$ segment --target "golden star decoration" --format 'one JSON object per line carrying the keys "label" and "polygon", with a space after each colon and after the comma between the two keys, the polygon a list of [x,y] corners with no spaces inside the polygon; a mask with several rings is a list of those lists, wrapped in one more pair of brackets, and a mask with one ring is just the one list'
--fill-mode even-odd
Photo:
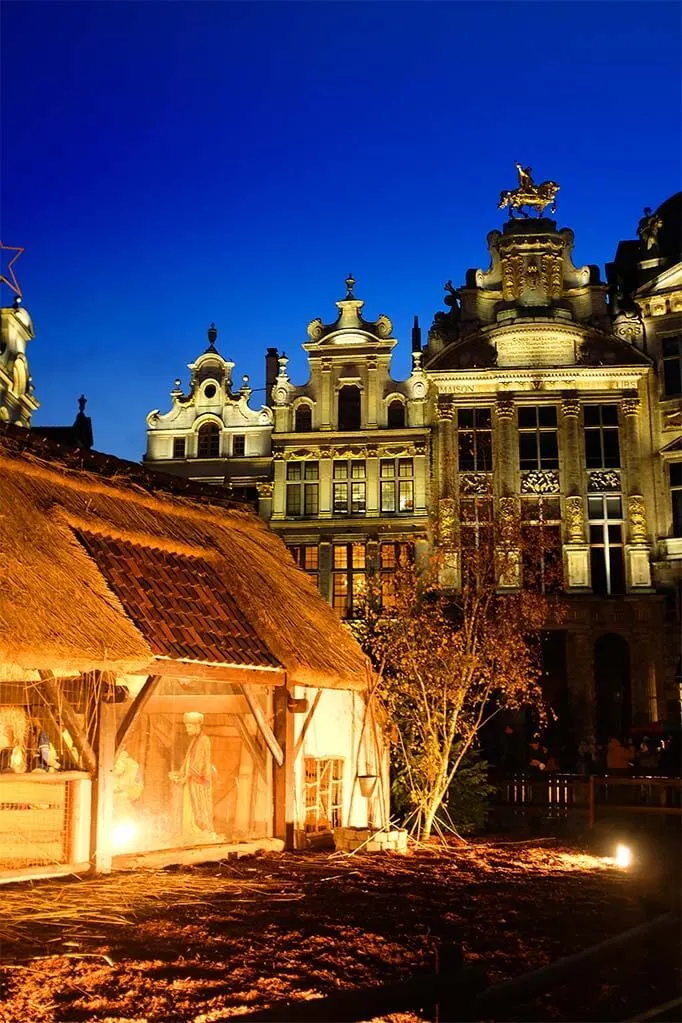
{"label": "golden star decoration", "polygon": [[0,251],[14,252],[15,254],[9,260],[6,265],[6,272],[9,276],[2,272],[2,266],[0,263],[0,284],[5,283],[17,296],[21,297],[22,293],[13,268],[13,265],[23,252],[25,251],[23,247],[18,247],[8,246],[0,240]]}

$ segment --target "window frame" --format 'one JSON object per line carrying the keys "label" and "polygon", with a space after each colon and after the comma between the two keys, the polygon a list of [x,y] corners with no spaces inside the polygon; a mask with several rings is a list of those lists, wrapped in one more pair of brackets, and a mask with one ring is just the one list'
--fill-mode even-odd
{"label": "window frame", "polygon": [[[586,470],[613,469],[621,469],[621,463],[620,426],[618,404],[612,403],[585,404],[583,408],[584,462]],[[607,409],[615,413],[615,423],[605,421],[604,413]],[[607,444],[607,439],[615,437],[616,458],[607,450],[612,445],[610,440]],[[594,411],[598,413],[596,422],[587,422],[592,418]],[[595,456],[595,445],[592,438],[596,438],[598,450]]]}
{"label": "window frame", "polygon": [[[625,571],[625,547],[623,501],[621,493],[588,494],[587,519],[589,534],[591,577],[592,589],[594,593],[604,595],[623,595],[627,590]],[[617,500],[620,506],[618,515],[609,515],[608,502]],[[591,507],[596,501],[600,501],[602,514],[595,516]],[[613,540],[609,530],[619,528],[620,540]],[[595,588],[595,578],[604,579],[604,587]],[[614,587],[614,565],[617,561],[618,578]],[[599,572],[594,572],[598,555],[600,559]],[[598,542],[592,538],[597,535],[597,531],[601,531],[601,537]]]}
{"label": "window frame", "polygon": [[[366,542],[349,542],[332,543],[331,583],[332,597],[332,606],[342,619],[347,620],[360,617],[357,605],[365,596],[369,566]],[[344,558],[336,557],[344,551]]]}
{"label": "window frame", "polygon": [[[408,457],[380,458],[379,463],[379,509],[381,515],[409,516],[414,514],[415,474],[414,457]],[[394,493],[392,502],[387,496],[390,492]],[[405,497],[405,507],[400,507],[403,503],[403,493]],[[392,508],[387,506],[393,504]]]}
{"label": "window frame", "polygon": [[[549,404],[541,405],[523,405],[518,407],[518,446],[519,468],[521,472],[537,470],[547,471],[559,469],[559,446],[557,406]],[[532,460],[522,452],[522,438],[534,437],[534,445],[535,453]],[[554,424],[549,424],[540,423],[542,410],[552,410],[554,414]],[[521,420],[524,415],[532,410],[535,414],[535,424],[531,426],[521,426]],[[543,452],[543,447],[547,447],[547,441],[553,438],[553,444],[556,454],[549,455]]]}
{"label": "window frame", "polygon": [[[682,393],[682,334],[663,336],[661,340],[661,361],[663,398],[669,398],[681,397]],[[673,389],[669,388],[669,378],[674,374],[676,378],[676,385]],[[666,351],[667,346],[671,346],[674,342],[676,346],[676,352]]]}
{"label": "window frame", "polygon": [[319,460],[297,460],[286,461],[285,480],[285,517],[290,518],[316,518],[319,514]]}
{"label": "window frame", "polygon": [[[464,407],[457,410],[457,429],[458,471],[463,472],[485,472],[489,473],[493,471],[493,445],[492,408],[488,406]],[[465,453],[464,446],[468,439],[470,443],[470,451]],[[462,421],[471,413],[471,425]],[[479,420],[487,421],[488,425],[479,425]]]}
{"label": "window frame", "polygon": [[[523,585],[530,589],[534,588],[545,595],[561,592],[564,586],[563,557],[562,516],[559,495],[522,495],[520,509],[521,513],[520,532],[522,541],[521,560]],[[532,515],[526,514],[534,505],[538,514]],[[556,505],[555,514],[550,514],[550,503]],[[529,577],[531,573],[535,573],[535,578]]]}
{"label": "window frame", "polygon": [[[232,438],[232,456],[236,458],[246,457],[246,434],[234,434]],[[239,445],[241,450],[236,450]]]}
{"label": "window frame", "polygon": [[[177,460],[185,459],[187,450],[186,437],[184,436],[174,436],[172,442],[172,459]],[[181,444],[181,450],[178,449]]]}
{"label": "window frame", "polygon": [[333,459],[332,464],[332,513],[334,517],[364,517],[367,512],[367,468],[365,459]]}
{"label": "window frame", "polygon": [[[197,458],[202,459],[211,459],[220,458],[221,436],[221,428],[216,422],[205,422],[197,429]],[[208,445],[204,445],[204,440],[207,436],[211,436]],[[202,446],[208,447],[208,451],[202,450]]]}

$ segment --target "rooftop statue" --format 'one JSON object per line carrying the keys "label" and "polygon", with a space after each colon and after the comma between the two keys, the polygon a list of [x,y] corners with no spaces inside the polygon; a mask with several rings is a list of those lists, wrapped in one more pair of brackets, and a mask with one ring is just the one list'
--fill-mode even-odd
{"label": "rooftop statue", "polygon": [[644,215],[640,220],[637,229],[637,233],[642,243],[647,251],[658,246],[658,235],[663,225],[663,219],[656,213],[652,213],[651,208],[645,206]]}
{"label": "rooftop statue", "polygon": [[542,217],[545,207],[549,205],[552,213],[556,213],[556,205],[555,198],[560,186],[556,182],[549,180],[536,185],[533,180],[531,167],[524,168],[516,161],[519,183],[516,189],[502,191],[498,208],[502,209],[509,205],[510,216],[514,219],[518,219],[513,210],[518,210],[523,218],[529,218],[529,213],[522,207],[534,207],[538,209],[538,217]]}

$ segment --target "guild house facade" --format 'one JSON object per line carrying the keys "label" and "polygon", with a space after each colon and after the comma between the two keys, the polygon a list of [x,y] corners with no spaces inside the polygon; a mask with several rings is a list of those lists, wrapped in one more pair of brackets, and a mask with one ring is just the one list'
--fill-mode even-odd
{"label": "guild house facade", "polygon": [[[216,469],[238,460],[254,475],[260,511],[342,617],[353,618],[369,572],[389,577],[407,546],[427,550],[432,520],[440,519],[444,585],[455,590],[461,583],[461,551],[491,519],[510,514],[520,521],[523,540],[516,576],[505,585],[534,584],[563,594],[566,612],[560,624],[548,625],[544,646],[546,695],[582,738],[627,732],[633,724],[664,719],[679,696],[679,592],[682,588],[682,272],[679,195],[643,215],[634,241],[622,242],[604,281],[597,267],[573,265],[573,232],[544,214],[559,190],[555,182],[534,183],[530,169],[518,166],[519,188],[502,194],[500,206],[510,206],[510,219],[487,236],[488,266],[469,270],[461,287],[446,284],[445,309],[436,313],[423,348],[416,323],[412,339],[412,372],[404,382],[391,379],[389,362],[396,343],[388,316],[366,319],[351,276],[334,321],[312,320],[304,346],[309,361],[309,381],[301,387],[289,378],[286,357],[270,347],[266,357],[267,408],[249,413],[245,402],[238,428],[246,437],[241,454],[231,448],[233,426],[218,409],[207,409],[194,379],[188,396],[175,395],[170,415],[150,414],[147,465],[217,482],[240,474]],[[213,420],[219,431],[218,455],[198,447],[198,431]]]}

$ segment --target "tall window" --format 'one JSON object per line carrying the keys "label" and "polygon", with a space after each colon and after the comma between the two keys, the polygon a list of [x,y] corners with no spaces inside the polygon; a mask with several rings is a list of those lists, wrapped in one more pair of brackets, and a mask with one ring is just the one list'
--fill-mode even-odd
{"label": "tall window", "polygon": [[662,339],[664,394],[667,398],[682,395],[682,335]]}
{"label": "tall window", "polygon": [[306,517],[317,516],[319,509],[319,471],[318,462],[314,461],[299,462],[287,462],[286,481],[286,515],[291,516],[302,516]]}
{"label": "tall window", "polygon": [[380,506],[382,514],[411,514],[414,510],[414,463],[412,458],[401,458],[399,459],[382,459],[380,463]]}
{"label": "tall window", "polygon": [[297,566],[313,578],[317,584],[319,577],[319,555],[317,545],[296,545],[288,547],[291,553]]}
{"label": "tall window", "polygon": [[361,427],[361,392],[359,387],[354,385],[345,385],[340,388],[338,395],[338,430],[359,430]]}
{"label": "tall window", "polygon": [[334,460],[333,465],[333,511],[335,515],[364,515],[366,510],[366,469],[364,460],[338,461]]}
{"label": "tall window", "polygon": [[615,468],[620,466],[618,407],[614,404],[606,405],[584,405],[584,413],[586,468],[591,469]]}
{"label": "tall window", "polygon": [[546,593],[556,592],[561,589],[563,579],[562,564],[561,521],[560,500],[553,497],[521,497],[521,529],[523,580],[524,586]]}
{"label": "tall window", "polygon": [[245,456],[245,435],[233,435],[233,457],[241,457]]}
{"label": "tall window", "polygon": [[302,404],[297,407],[295,414],[295,432],[312,432],[312,407],[307,404]]}
{"label": "tall window", "polygon": [[414,561],[414,551],[413,544],[409,542],[399,542],[384,542],[380,544],[379,554],[380,587],[382,607],[389,608],[395,605],[396,586],[399,582],[395,575],[399,570],[407,568]]}
{"label": "tall window", "polygon": [[404,428],[406,424],[405,417],[405,406],[403,402],[398,399],[394,399],[389,403],[387,411],[387,426],[391,429],[395,429]]}
{"label": "tall window", "polygon": [[598,496],[588,496],[588,509],[592,582],[592,588],[595,593],[608,594],[619,594],[625,592],[625,574],[624,569],[622,501],[620,495]]}
{"label": "tall window", "polygon": [[219,457],[220,449],[220,430],[216,423],[207,423],[198,430],[198,458],[214,458]]}
{"label": "tall window", "polygon": [[173,450],[172,457],[175,459],[181,459],[185,457],[186,447],[186,442],[184,437],[175,437],[173,440]]}
{"label": "tall window", "polygon": [[328,759],[304,757],[305,786],[305,831],[311,833],[331,830],[342,825],[343,801],[343,760],[339,758]]}
{"label": "tall window", "polygon": [[670,464],[670,484],[672,503],[673,536],[678,537],[682,537],[682,462],[674,462]]}
{"label": "tall window", "polygon": [[487,408],[475,408],[471,409],[459,409],[458,414],[458,439],[459,471],[492,471],[492,433],[491,410]]}
{"label": "tall window", "polygon": [[361,613],[366,586],[366,546],[362,543],[333,544],[332,579],[332,605],[342,619],[358,617]]}
{"label": "tall window", "polygon": [[521,406],[518,412],[519,434],[519,457],[521,470],[544,469],[555,469],[559,467],[557,430],[557,410],[555,406],[543,406],[533,407]]}
{"label": "tall window", "polygon": [[492,497],[467,497],[460,500],[459,508],[460,516],[460,534],[462,554],[462,568],[464,579],[469,581],[482,569],[481,558],[476,552],[482,549],[484,552],[492,550],[493,502]]}

